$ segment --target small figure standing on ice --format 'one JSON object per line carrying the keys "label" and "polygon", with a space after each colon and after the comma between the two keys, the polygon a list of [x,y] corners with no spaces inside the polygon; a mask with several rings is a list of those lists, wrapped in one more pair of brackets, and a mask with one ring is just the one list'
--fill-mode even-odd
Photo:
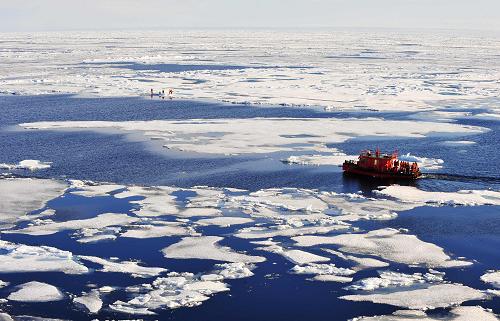
{"label": "small figure standing on ice", "polygon": [[152,99],[153,97],[154,94],[153,93],[153,88],[151,88],[150,93]]}
{"label": "small figure standing on ice", "polygon": [[173,89],[169,89],[169,92],[168,93],[170,97],[170,99],[173,94]]}

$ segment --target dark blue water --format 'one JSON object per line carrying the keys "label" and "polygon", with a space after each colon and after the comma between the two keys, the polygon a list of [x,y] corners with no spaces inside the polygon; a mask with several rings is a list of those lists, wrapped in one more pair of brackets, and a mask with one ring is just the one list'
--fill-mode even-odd
{"label": "dark blue water", "polygon": [[[114,121],[162,119],[284,117],[316,118],[321,117],[358,117],[375,116],[390,119],[406,119],[406,113],[328,113],[318,110],[287,107],[254,107],[246,105],[229,105],[204,102],[131,98],[77,98],[70,96],[5,97],[0,97],[0,163],[13,163],[29,158],[53,162],[51,169],[36,172],[16,171],[18,175],[45,177],[85,179],[130,184],[190,186],[199,185],[241,188],[251,190],[273,187],[300,187],[345,192],[362,191],[367,195],[382,182],[343,177],[338,167],[310,167],[283,164],[279,160],[288,155],[282,153],[236,156],[208,156],[168,151],[142,141],[132,141],[124,135],[87,132],[14,131],[11,126],[24,122],[70,120],[105,120]],[[229,281],[231,292],[218,294],[198,307],[159,311],[159,316],[143,318],[149,320],[343,320],[362,315],[390,314],[397,309],[390,306],[344,301],[336,298],[348,293],[341,284],[305,281],[306,277],[286,273],[293,265],[278,255],[254,251],[255,246],[230,236],[222,242],[236,250],[244,250],[268,257],[268,261],[258,265],[254,277]],[[363,228],[398,227],[406,228],[423,240],[442,246],[446,251],[476,261],[472,267],[463,269],[446,269],[447,279],[482,289],[488,287],[478,279],[487,269],[498,268],[500,241],[500,207],[424,207],[404,212],[395,220],[383,222],[366,222],[358,224]],[[499,124],[491,121],[459,120],[464,124],[483,126],[493,130],[485,134],[453,139],[474,140],[477,144],[451,148],[440,144],[448,138],[380,140],[375,144],[383,150],[399,149],[401,153],[410,152],[415,155],[444,159],[444,168],[412,184],[424,190],[495,189],[500,188],[499,153]],[[147,266],[165,267],[172,271],[205,272],[211,270],[214,262],[199,260],[177,260],[164,258],[159,250],[178,241],[180,237],[166,237],[143,240],[120,238],[115,241],[81,245],[71,237],[72,230],[47,236],[2,235],[2,239],[32,245],[49,245],[78,254],[108,258],[114,255],[122,260],[139,259]],[[0,279],[16,284],[35,280],[52,284],[69,293],[77,294],[87,289],[87,283],[120,287],[150,282],[154,279],[135,279],[123,274],[95,272],[87,275],[67,275],[60,273],[22,273],[0,274]],[[53,220],[64,220],[93,217],[102,213],[131,213],[130,199],[116,199],[112,197],[87,198],[75,195],[66,195],[50,202],[49,206],[57,210]],[[1,305],[2,309],[13,315],[23,314],[88,321],[92,318],[65,301],[53,303]],[[372,146],[374,142],[355,139],[345,143],[332,145],[351,155]],[[235,228],[206,227],[201,231],[209,235],[230,235]],[[118,300],[127,300],[126,294],[119,290],[104,296],[105,305]],[[128,316],[104,309],[97,316],[101,319],[122,319]],[[480,304],[500,313],[499,298],[482,302],[471,302],[466,304]],[[389,268],[410,273],[425,270],[393,264]],[[355,280],[376,275],[376,270],[356,273]],[[176,194],[178,202],[186,202],[189,192],[181,191]],[[341,267],[349,267],[347,262],[335,258],[331,261]],[[2,288],[0,298],[8,295],[12,288]]]}

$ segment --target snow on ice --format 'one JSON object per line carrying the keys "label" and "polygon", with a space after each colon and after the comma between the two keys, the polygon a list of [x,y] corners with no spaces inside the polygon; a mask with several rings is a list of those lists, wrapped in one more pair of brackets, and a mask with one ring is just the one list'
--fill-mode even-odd
{"label": "snow on ice", "polygon": [[[443,123],[387,120],[376,118],[353,119],[317,118],[254,118],[250,119],[198,119],[178,121],[161,120],[112,122],[108,121],[74,121],[26,123],[18,125],[26,129],[51,130],[67,130],[72,129],[89,130],[119,130],[125,133],[139,132],[149,139],[154,138],[155,142],[162,141],[165,147],[184,151],[214,154],[268,153],[282,151],[312,151],[318,149],[324,150],[321,144],[344,142],[353,137],[411,137],[442,136],[447,137],[460,136],[483,133],[489,129],[480,127]],[[214,132],[219,134],[214,136]]]}

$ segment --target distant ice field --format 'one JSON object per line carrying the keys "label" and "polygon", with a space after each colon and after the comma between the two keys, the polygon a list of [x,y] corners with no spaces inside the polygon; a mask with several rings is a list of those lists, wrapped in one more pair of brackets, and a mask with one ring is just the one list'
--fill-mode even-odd
{"label": "distant ice field", "polygon": [[[69,93],[87,96],[129,96],[148,95],[152,87],[156,93],[173,87],[175,97],[186,99],[207,99],[236,103],[283,105],[317,106],[331,110],[373,110],[396,111],[432,110],[452,104],[465,104],[472,99],[498,98],[499,92],[500,66],[497,61],[500,40],[496,35],[462,34],[452,32],[356,31],[329,30],[304,32],[282,31],[178,31],[38,33],[31,34],[19,33],[2,34],[0,44],[0,92],[6,94],[58,94]],[[498,120],[499,101],[490,105],[486,117]]]}

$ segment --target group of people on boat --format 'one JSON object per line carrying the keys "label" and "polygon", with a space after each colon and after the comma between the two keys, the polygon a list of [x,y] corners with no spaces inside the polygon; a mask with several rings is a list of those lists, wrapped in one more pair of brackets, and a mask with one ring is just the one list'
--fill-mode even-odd
{"label": "group of people on boat", "polygon": [[396,173],[398,172],[408,174],[413,173],[418,171],[418,164],[415,162],[411,163],[406,161],[395,160],[397,161],[394,161],[394,166],[390,170]]}
{"label": "group of people on boat", "polygon": [[[163,89],[157,93],[158,97],[162,99],[165,99],[165,90]],[[170,99],[172,99],[173,91],[174,90],[170,88],[168,91],[168,95]],[[150,93],[151,99],[155,95],[154,92],[153,88],[151,88]]]}

